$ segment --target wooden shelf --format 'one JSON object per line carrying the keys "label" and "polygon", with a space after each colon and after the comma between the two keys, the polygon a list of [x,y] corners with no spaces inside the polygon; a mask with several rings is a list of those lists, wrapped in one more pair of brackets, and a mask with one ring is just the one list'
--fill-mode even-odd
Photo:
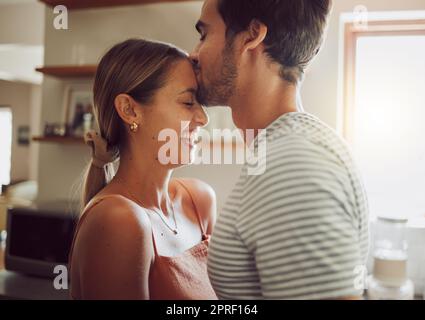
{"label": "wooden shelf", "polygon": [[67,78],[90,77],[94,77],[97,69],[97,65],[88,65],[76,66],[71,65],[67,66],[52,66],[36,68],[36,71],[40,72],[46,75],[62,78]]}
{"label": "wooden shelf", "polygon": [[189,0],[38,0],[52,7],[59,5],[63,5],[70,9],[84,9],[104,7],[122,6],[126,5],[149,4],[155,3],[178,2],[184,2]]}
{"label": "wooden shelf", "polygon": [[51,143],[60,144],[73,145],[77,144],[84,145],[85,143],[83,138],[77,137],[62,137],[58,136],[58,137],[53,136],[45,137],[40,136],[38,137],[33,137],[32,140],[36,142]]}

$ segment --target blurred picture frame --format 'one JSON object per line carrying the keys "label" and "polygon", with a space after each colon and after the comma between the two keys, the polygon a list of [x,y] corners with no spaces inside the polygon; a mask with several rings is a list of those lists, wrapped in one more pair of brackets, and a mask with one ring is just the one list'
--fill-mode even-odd
{"label": "blurred picture frame", "polygon": [[22,126],[19,126],[17,130],[17,139],[18,145],[24,146],[28,146],[30,143],[30,127],[26,125]]}
{"label": "blurred picture frame", "polygon": [[94,121],[93,100],[93,95],[91,86],[88,84],[74,84],[65,86],[64,101],[64,121],[66,129],[66,135],[74,137],[83,137],[85,133],[93,128]]}

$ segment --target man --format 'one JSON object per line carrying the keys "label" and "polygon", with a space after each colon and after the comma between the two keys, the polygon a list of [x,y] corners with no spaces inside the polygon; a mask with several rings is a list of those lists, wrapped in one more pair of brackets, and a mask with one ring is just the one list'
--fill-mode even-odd
{"label": "man", "polygon": [[196,27],[202,38],[191,56],[195,66],[200,87],[199,101],[207,106],[230,105],[234,122],[239,129],[266,129],[267,154],[259,156],[267,165],[264,174],[249,176],[246,164],[241,176],[218,219],[211,243],[208,266],[209,276],[218,296],[223,299],[312,299],[361,298],[362,290],[355,285],[356,271],[365,264],[368,244],[368,209],[363,187],[345,143],[327,126],[314,116],[300,111],[299,91],[305,69],[318,52],[323,39],[331,6],[331,0],[206,0]]}

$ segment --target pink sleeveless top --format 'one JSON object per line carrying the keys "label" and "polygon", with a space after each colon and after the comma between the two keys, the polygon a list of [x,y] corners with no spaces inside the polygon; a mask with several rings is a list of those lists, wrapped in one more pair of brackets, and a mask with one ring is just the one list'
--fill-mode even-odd
{"label": "pink sleeveless top", "polygon": [[[198,212],[196,213],[202,234],[202,242],[176,256],[172,257],[162,256],[158,254],[155,238],[152,231],[152,237],[154,252],[154,261],[151,267],[149,277],[150,300],[216,300],[217,297],[208,278],[207,269],[207,258],[210,236],[206,234]],[[73,250],[77,234],[80,227],[89,210],[106,198],[117,196],[115,195],[107,195],[97,199],[92,203],[88,204],[77,224],[69,256],[69,268],[71,268]],[[179,184],[189,193],[193,206],[196,210],[192,196],[187,188],[179,180]],[[71,286],[70,295],[71,299],[75,299]]]}

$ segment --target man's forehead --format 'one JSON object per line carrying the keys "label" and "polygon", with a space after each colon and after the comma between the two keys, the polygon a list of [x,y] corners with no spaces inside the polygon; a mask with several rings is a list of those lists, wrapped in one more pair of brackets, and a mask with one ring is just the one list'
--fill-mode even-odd
{"label": "man's forehead", "polygon": [[201,14],[201,20],[205,22],[207,22],[204,20],[212,19],[214,18],[214,14],[216,14],[217,10],[218,0],[205,0],[202,7]]}

